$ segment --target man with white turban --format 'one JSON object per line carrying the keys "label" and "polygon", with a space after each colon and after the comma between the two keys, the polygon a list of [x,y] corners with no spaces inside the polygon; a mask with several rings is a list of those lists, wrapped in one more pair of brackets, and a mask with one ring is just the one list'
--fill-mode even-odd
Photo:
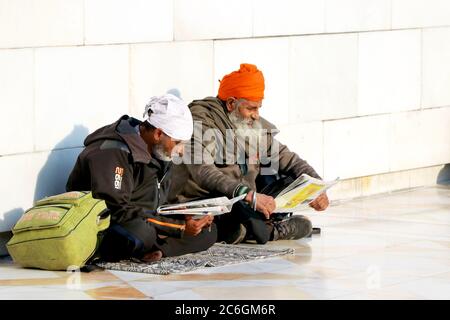
{"label": "man with white turban", "polygon": [[67,191],[76,191],[91,190],[94,197],[105,200],[111,215],[111,226],[106,232],[99,249],[101,258],[109,262],[133,257],[145,261],[157,261],[163,256],[175,256],[208,249],[216,241],[217,233],[212,217],[207,217],[197,220],[190,218],[174,219],[158,215],[156,209],[167,201],[171,170],[172,154],[183,154],[182,141],[190,140],[193,130],[192,115],[185,102],[172,94],[165,95],[151,98],[144,111],[145,121],[140,121],[127,115],[122,116],[117,122],[105,126],[88,135],[84,142],[85,148],[79,156],[66,185]]}

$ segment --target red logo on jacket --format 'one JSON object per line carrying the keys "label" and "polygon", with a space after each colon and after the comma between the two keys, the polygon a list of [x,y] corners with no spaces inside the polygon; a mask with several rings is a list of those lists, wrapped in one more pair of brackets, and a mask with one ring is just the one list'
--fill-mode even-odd
{"label": "red logo on jacket", "polygon": [[115,189],[121,190],[122,179],[123,177],[124,169],[120,167],[116,167],[115,170],[115,178],[114,185]]}

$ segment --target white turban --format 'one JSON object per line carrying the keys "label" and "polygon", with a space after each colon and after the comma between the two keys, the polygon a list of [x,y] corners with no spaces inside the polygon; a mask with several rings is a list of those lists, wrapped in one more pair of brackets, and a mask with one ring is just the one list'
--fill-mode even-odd
{"label": "white turban", "polygon": [[176,140],[188,140],[191,138],[193,131],[193,119],[190,111],[187,105],[184,101],[172,94],[164,94],[166,95],[152,97],[145,107],[144,117],[153,126],[162,130],[167,135]]}

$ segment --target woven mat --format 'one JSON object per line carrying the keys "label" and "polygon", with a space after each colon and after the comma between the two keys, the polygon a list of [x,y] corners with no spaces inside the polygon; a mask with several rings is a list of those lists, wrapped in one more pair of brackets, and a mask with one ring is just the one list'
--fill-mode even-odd
{"label": "woven mat", "polygon": [[129,260],[125,260],[118,262],[97,262],[96,265],[104,269],[164,275],[187,272],[201,268],[222,266],[246,262],[294,253],[294,249],[290,248],[271,248],[266,246],[246,245],[231,245],[215,243],[212,247],[205,251],[176,257],[166,257],[157,262],[149,263],[138,262]]}

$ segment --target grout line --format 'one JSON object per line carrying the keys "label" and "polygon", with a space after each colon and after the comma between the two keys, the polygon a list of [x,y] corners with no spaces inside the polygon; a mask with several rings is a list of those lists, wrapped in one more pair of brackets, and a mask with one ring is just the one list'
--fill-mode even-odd
{"label": "grout line", "polygon": [[251,34],[252,38],[255,37],[255,29],[254,31],[255,23],[255,1],[258,1],[256,0],[252,0],[251,3]]}
{"label": "grout line", "polygon": [[325,122],[323,121],[321,121],[322,131],[322,176],[325,180]]}
{"label": "grout line", "polygon": [[132,94],[133,88],[132,83],[133,85],[132,78],[132,53],[133,49],[132,48],[132,44],[129,44],[128,47],[128,93],[128,114],[133,114],[132,111]]}
{"label": "grout line", "polygon": [[424,71],[424,38],[423,34],[425,30],[421,29],[420,38],[420,97],[419,104],[420,110],[423,110],[424,108],[423,94],[424,88],[424,77],[423,79]]}
{"label": "grout line", "polygon": [[175,36],[175,23],[176,25],[175,16],[175,7],[176,5],[174,0],[170,0],[172,6],[171,10],[172,14],[172,42],[174,42],[176,41]]}
{"label": "grout line", "polygon": [[32,151],[15,153],[5,154],[0,155],[0,158],[14,156],[27,155],[31,155],[41,153],[45,153],[57,151],[72,150],[83,148],[85,147],[83,146],[74,146],[76,147],[58,148],[47,150],[34,150]]}
{"label": "grout line", "polygon": [[215,65],[216,57],[216,40],[212,40],[212,87],[211,92],[214,92],[215,84],[216,78],[215,80],[217,70],[216,69]]}
{"label": "grout line", "polygon": [[389,18],[389,29],[392,30],[393,22],[393,1],[395,0],[390,0],[389,15],[390,15]]}
{"label": "grout line", "polygon": [[32,138],[32,153],[36,152],[37,146],[37,138],[36,140],[37,133],[36,114],[37,116],[36,107],[36,91],[37,93],[36,84],[36,49],[32,49],[32,84],[33,88],[32,93],[32,133],[33,137]]}
{"label": "grout line", "polygon": [[301,36],[305,37],[312,36],[316,36],[337,35],[370,33],[379,32],[389,32],[413,30],[423,30],[445,28],[450,28],[450,25],[439,25],[435,26],[389,29],[358,30],[335,32],[333,32],[302,33],[285,35],[273,35],[251,36],[235,38],[237,37],[224,38],[198,39],[183,39],[174,41],[172,40],[140,41],[132,42],[122,42],[100,43],[79,44],[65,45],[46,45],[28,46],[10,47],[0,48],[0,50],[12,50],[16,49],[39,48],[56,48],[75,47],[84,46],[88,47],[103,46],[128,45],[129,44],[152,44],[161,43],[184,42],[192,42],[214,40],[227,41],[240,40],[265,39],[294,37]]}
{"label": "grout line", "polygon": [[360,69],[360,36],[358,32],[356,35],[356,114],[359,115],[360,105],[360,73],[359,75]]}
{"label": "grout line", "polygon": [[83,41],[83,46],[87,45],[86,44],[86,0],[83,0],[82,9],[82,17]]}
{"label": "grout line", "polygon": [[450,108],[450,104],[449,106],[445,106],[422,108],[406,110],[397,111],[393,112],[387,112],[370,114],[358,115],[339,118],[331,119],[323,119],[319,121],[329,122],[344,120],[360,118],[374,117],[381,116],[392,115],[406,113],[415,112],[419,112],[424,110],[439,109]]}
{"label": "grout line", "polygon": [[[355,197],[348,198],[342,199],[338,199],[332,200],[333,206],[338,206],[345,203],[351,202],[357,200],[364,200],[370,198],[377,198],[389,196],[394,196],[400,194],[405,194],[410,192],[413,191],[422,189],[435,188],[438,186],[436,185],[432,185],[430,186],[426,186],[408,187],[400,189],[393,190],[380,193],[371,194],[367,195],[363,195]],[[352,180],[356,178],[351,178],[348,180]]]}

